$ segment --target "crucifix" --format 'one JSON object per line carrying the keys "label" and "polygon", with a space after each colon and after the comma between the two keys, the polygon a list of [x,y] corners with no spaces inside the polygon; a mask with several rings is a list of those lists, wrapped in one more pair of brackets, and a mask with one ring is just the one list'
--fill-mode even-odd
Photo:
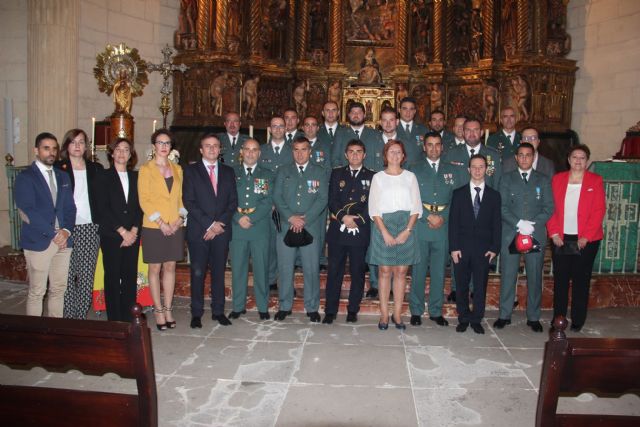
{"label": "crucifix", "polygon": [[184,63],[177,65],[172,64],[171,59],[177,52],[177,50],[167,45],[161,50],[164,58],[163,62],[159,64],[154,64],[150,62],[147,62],[147,69],[150,71],[156,71],[160,72],[163,78],[163,84],[161,90],[161,101],[159,107],[163,117],[163,128],[167,128],[167,117],[172,108],[171,105],[170,97],[172,90],[171,84],[169,78],[175,70],[184,73],[188,68]]}

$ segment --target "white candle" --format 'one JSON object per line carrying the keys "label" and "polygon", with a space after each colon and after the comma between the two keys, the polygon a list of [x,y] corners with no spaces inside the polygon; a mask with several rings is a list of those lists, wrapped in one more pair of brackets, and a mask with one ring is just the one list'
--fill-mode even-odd
{"label": "white candle", "polygon": [[91,142],[94,143],[95,139],[95,124],[96,120],[95,117],[92,117],[91,137]]}
{"label": "white candle", "polygon": [[485,144],[486,146],[488,141],[489,135],[489,128],[486,128],[485,131]]}
{"label": "white candle", "polygon": [[252,139],[253,137],[253,132],[254,130],[253,125],[250,125],[249,128],[249,135]]}
{"label": "white candle", "polygon": [[270,129],[271,128],[267,127],[266,140],[267,143],[269,143],[270,137]]}
{"label": "white candle", "polygon": [[153,120],[153,125],[152,130],[153,128],[152,132],[155,132],[156,130],[157,120]]}

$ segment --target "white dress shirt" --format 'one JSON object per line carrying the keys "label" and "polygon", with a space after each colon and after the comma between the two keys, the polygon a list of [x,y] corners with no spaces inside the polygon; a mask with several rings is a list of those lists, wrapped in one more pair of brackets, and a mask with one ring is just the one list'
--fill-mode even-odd
{"label": "white dress shirt", "polygon": [[477,185],[470,181],[469,185],[470,187],[470,191],[472,203],[473,204],[476,194],[475,186],[476,187],[480,187],[480,191],[479,193],[480,197],[480,201],[482,201],[485,187],[485,183],[484,180],[481,184]]}
{"label": "white dress shirt", "polygon": [[373,177],[369,194],[369,200],[368,205],[370,217],[380,217],[384,214],[400,211],[410,211],[410,215],[417,214],[420,218],[422,215],[422,205],[418,183],[415,174],[404,169],[400,175],[390,175],[383,171],[376,173]]}

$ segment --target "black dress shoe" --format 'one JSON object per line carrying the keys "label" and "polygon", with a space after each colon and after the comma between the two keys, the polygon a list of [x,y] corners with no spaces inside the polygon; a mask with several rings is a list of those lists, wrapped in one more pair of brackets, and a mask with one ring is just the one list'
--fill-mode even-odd
{"label": "black dress shoe", "polygon": [[513,307],[514,309],[518,307],[519,305],[519,304],[518,300],[515,300],[513,304]]}
{"label": "black dress shoe", "polygon": [[277,290],[278,288],[277,283],[273,283],[269,285],[269,289],[272,291]]}
{"label": "black dress shoe", "polygon": [[331,314],[325,314],[325,316],[323,320],[322,321],[323,324],[332,324],[335,319],[335,315]]}
{"label": "black dress shoe", "polygon": [[239,312],[233,311],[229,314],[229,318],[234,319],[238,319],[242,314],[246,314],[246,310],[243,310]]}
{"label": "black dress shoe", "polygon": [[448,294],[447,298],[447,302],[451,302],[455,303],[456,301],[456,291],[452,291]]}
{"label": "black dress shoe", "polygon": [[420,315],[412,315],[410,319],[410,324],[414,326],[418,326],[422,325],[422,319]]}
{"label": "black dress shoe", "polygon": [[583,326],[584,325],[576,325],[572,323],[570,327],[570,330],[574,332],[580,332]]}
{"label": "black dress shoe", "polygon": [[190,327],[192,328],[202,328],[201,318],[196,316],[195,316],[191,318]]}
{"label": "black dress shoe", "polygon": [[440,326],[448,326],[449,323],[448,322],[443,316],[440,316],[436,317],[430,316],[429,318]]}
{"label": "black dress shoe", "polygon": [[481,324],[477,323],[471,323],[471,325],[470,325],[473,331],[478,334],[484,334],[485,332],[485,331]]}
{"label": "black dress shoe", "polygon": [[218,321],[220,325],[227,326],[232,324],[228,318],[223,314],[219,314],[221,315],[212,315],[212,320],[214,320]]}
{"label": "black dress shoe", "polygon": [[311,322],[317,323],[321,321],[321,317],[319,313],[316,311],[317,312],[313,312],[307,313],[307,315],[310,319]]}
{"label": "black dress shoe", "polygon": [[535,332],[543,332],[543,327],[539,321],[527,321],[527,326],[528,326]]}
{"label": "black dress shoe", "polygon": [[376,288],[369,288],[369,290],[367,291],[365,296],[368,298],[377,298],[378,296],[378,289]]}
{"label": "black dress shoe", "polygon": [[506,325],[510,325],[511,324],[511,320],[509,319],[503,319],[499,318],[494,322],[493,327],[499,329],[503,329]]}
{"label": "black dress shoe", "polygon": [[357,314],[356,312],[348,312],[346,319],[346,322],[349,323],[356,323],[358,319]]}
{"label": "black dress shoe", "polygon": [[275,320],[280,321],[285,320],[286,317],[292,313],[292,311],[291,310],[287,311],[283,310],[279,310],[275,315],[274,318]]}
{"label": "black dress shoe", "polygon": [[259,312],[259,316],[260,320],[268,320],[270,319],[270,315],[268,311],[266,312]]}
{"label": "black dress shoe", "polygon": [[467,322],[462,322],[464,323],[459,323],[456,327],[456,332],[460,332],[461,333],[466,331],[469,325],[469,323]]}

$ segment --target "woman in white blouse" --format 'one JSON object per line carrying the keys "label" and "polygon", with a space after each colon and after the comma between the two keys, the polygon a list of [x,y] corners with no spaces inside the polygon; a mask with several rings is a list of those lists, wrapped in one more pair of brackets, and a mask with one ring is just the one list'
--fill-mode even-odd
{"label": "woman in white blouse", "polygon": [[388,329],[389,315],[388,305],[392,276],[393,282],[394,307],[392,320],[398,330],[406,328],[401,318],[405,289],[406,276],[409,266],[419,262],[419,248],[413,230],[417,220],[422,215],[422,207],[418,183],[415,174],[401,168],[406,156],[404,145],[399,140],[389,140],[383,150],[385,170],[375,174],[372,180],[369,199],[369,214],[376,227],[372,227],[371,242],[369,247],[368,262],[379,267],[379,297],[381,316],[378,326],[380,330]]}

